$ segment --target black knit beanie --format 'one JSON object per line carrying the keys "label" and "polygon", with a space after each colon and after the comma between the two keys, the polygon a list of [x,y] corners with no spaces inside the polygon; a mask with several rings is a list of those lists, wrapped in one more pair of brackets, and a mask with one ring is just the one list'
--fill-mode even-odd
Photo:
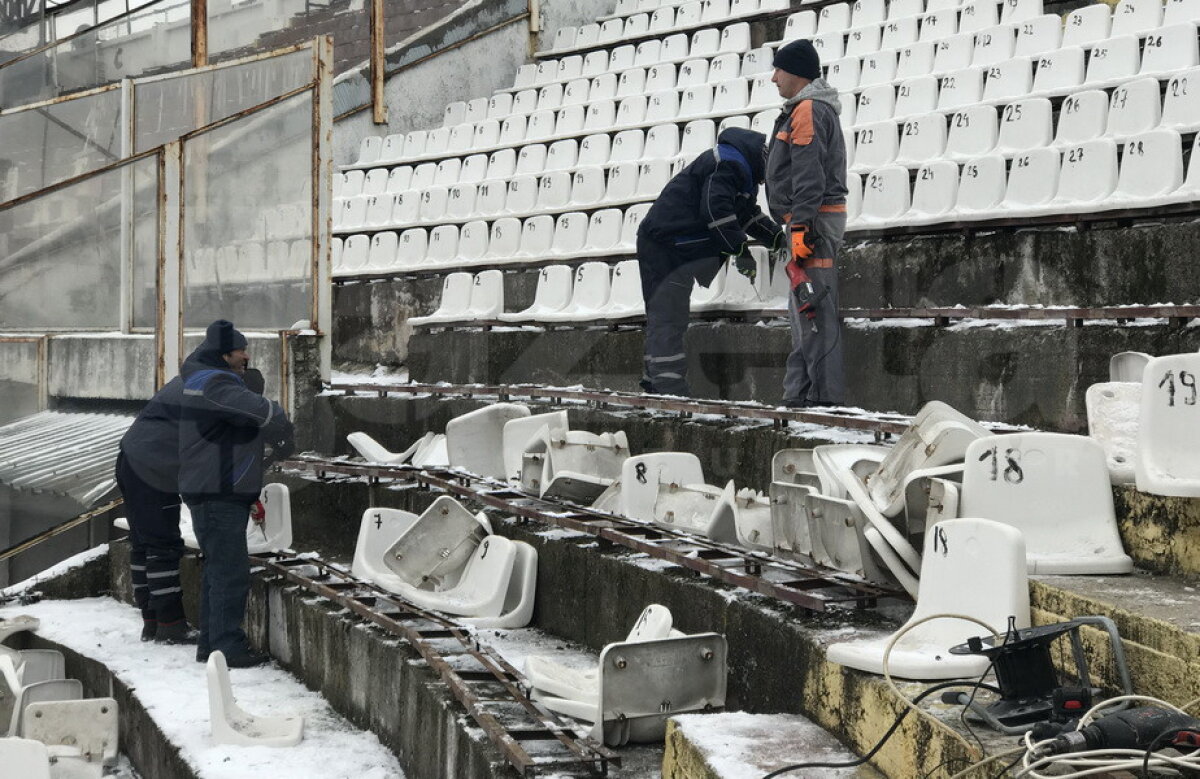
{"label": "black knit beanie", "polygon": [[233,351],[246,348],[248,344],[246,337],[240,332],[235,329],[233,323],[226,320],[216,320],[209,325],[206,332],[206,338],[201,347],[210,350],[214,350],[219,354],[227,354]]}
{"label": "black knit beanie", "polygon": [[815,80],[822,76],[819,55],[809,40],[796,40],[785,45],[776,52],[773,61],[773,67],[778,68],[799,77]]}

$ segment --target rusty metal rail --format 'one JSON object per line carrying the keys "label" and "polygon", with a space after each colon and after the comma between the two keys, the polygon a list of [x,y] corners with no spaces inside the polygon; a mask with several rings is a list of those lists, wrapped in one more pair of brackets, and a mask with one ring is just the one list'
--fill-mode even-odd
{"label": "rusty metal rail", "polygon": [[1136,319],[1166,319],[1171,326],[1183,327],[1189,319],[1200,318],[1200,305],[1150,305],[1145,306],[1081,307],[1052,306],[1044,307],[936,307],[914,308],[859,308],[845,309],[841,312],[843,319],[858,318],[879,320],[901,318],[929,318],[939,325],[945,325],[955,320],[987,320],[1064,322],[1071,326],[1081,326],[1085,321],[1114,320],[1120,322]]}
{"label": "rusty metal rail", "polygon": [[[772,421],[776,427],[785,427],[788,421],[874,432],[877,438],[903,433],[908,427],[912,418],[897,414],[871,414],[833,408],[820,411],[798,410],[746,401],[703,400],[606,390],[572,389],[519,384],[515,385],[457,385],[418,383],[396,384],[379,384],[368,382],[332,382],[329,390],[349,395],[370,393],[383,397],[393,394],[409,395],[422,394],[473,397],[494,397],[504,402],[515,398],[544,399],[560,405],[564,401],[584,402],[601,409],[609,406],[628,407],[675,412],[685,418],[698,414],[716,415],[731,419],[755,419]],[[1016,429],[1006,426],[996,426],[1001,430]]]}
{"label": "rusty metal rail", "polygon": [[[392,395],[429,395],[492,398],[505,402],[515,399],[543,399],[555,404],[571,401],[586,403],[595,408],[621,407],[674,412],[685,418],[700,414],[713,415],[731,419],[770,420],[776,428],[782,428],[791,422],[872,432],[878,440],[903,433],[911,425],[911,417],[899,414],[871,413],[833,407],[819,411],[794,409],[746,401],[695,399],[606,390],[558,388],[524,384],[502,385],[469,384],[465,385],[417,383],[389,384],[362,382],[334,381],[328,390],[350,396],[367,392],[383,398]],[[996,433],[1013,432],[1026,428],[994,422],[983,422],[984,426]]]}
{"label": "rusty metal rail", "polygon": [[313,473],[320,478],[335,475],[414,482],[420,486],[436,488],[456,496],[473,500],[511,515],[574,530],[708,576],[716,580],[816,612],[824,612],[833,607],[870,607],[881,597],[909,597],[901,592],[865,581],[847,573],[781,558],[601,511],[553,501],[518,491],[506,485],[457,470],[399,465],[380,465],[306,457],[281,462],[280,467]]}
{"label": "rusty metal rail", "polygon": [[[337,565],[312,557],[263,555],[251,559],[285,581],[334,602],[359,617],[408,642],[440,677],[472,718],[521,775],[527,776],[539,771],[581,770],[605,776],[609,766],[620,766],[620,757],[591,737],[580,737],[556,715],[533,702],[524,691],[530,687],[522,674],[490,647],[479,643],[469,628],[437,613],[420,608],[370,582],[364,582]],[[546,745],[534,757],[525,745],[534,742]],[[315,576],[304,571],[312,566],[318,570]],[[492,709],[505,707],[502,718]],[[448,650],[445,645],[451,641],[458,642]]]}

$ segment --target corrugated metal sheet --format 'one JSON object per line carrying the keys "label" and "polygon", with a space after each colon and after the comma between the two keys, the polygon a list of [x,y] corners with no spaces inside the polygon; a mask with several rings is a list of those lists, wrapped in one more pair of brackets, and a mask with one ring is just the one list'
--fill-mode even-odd
{"label": "corrugated metal sheet", "polygon": [[79,413],[41,412],[0,427],[0,483],[12,488],[34,492],[48,492],[72,497],[88,508],[114,486],[113,471],[121,437],[134,420],[133,416]]}

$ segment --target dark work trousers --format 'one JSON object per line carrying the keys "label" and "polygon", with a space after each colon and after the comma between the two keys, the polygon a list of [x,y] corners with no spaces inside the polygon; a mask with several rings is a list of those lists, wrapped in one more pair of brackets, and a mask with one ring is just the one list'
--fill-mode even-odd
{"label": "dark work trousers", "polygon": [[685,337],[690,318],[690,297],[697,278],[710,279],[721,266],[722,260],[719,256],[686,261],[670,247],[639,235],[637,243],[642,289],[646,312],[643,377],[641,383],[644,391],[689,397],[690,393],[686,378],[687,364]]}
{"label": "dark work trousers", "polygon": [[198,656],[220,650],[228,657],[244,656],[250,649],[242,626],[250,583],[249,565],[246,529],[249,520],[250,504],[230,499],[188,503],[199,544],[204,555],[199,626]]}
{"label": "dark work trousers", "polygon": [[163,492],[145,481],[122,452],[117,460],[116,479],[124,500],[129,527],[131,577],[136,605],[142,610],[143,618],[165,624],[173,624],[184,619],[179,572],[179,565],[184,549],[179,527],[181,502],[178,494]]}
{"label": "dark work trousers", "polygon": [[829,290],[828,294],[817,306],[817,313],[814,319],[797,314],[795,296],[789,296],[789,316],[792,338],[792,350],[787,359],[783,395],[784,401],[803,400],[814,405],[843,404],[845,395],[843,356],[839,310],[837,257],[843,241],[847,216],[845,212],[819,212],[815,221],[816,242],[813,255],[805,265],[808,276]]}

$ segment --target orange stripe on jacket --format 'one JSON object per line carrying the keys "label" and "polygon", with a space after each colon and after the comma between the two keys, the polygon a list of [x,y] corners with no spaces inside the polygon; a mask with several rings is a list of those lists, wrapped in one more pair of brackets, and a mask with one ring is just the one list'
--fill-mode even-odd
{"label": "orange stripe on jacket", "polygon": [[814,129],[812,113],[812,100],[805,100],[798,103],[793,110],[790,117],[791,132],[790,137],[790,142],[795,145],[808,145],[813,141]]}

